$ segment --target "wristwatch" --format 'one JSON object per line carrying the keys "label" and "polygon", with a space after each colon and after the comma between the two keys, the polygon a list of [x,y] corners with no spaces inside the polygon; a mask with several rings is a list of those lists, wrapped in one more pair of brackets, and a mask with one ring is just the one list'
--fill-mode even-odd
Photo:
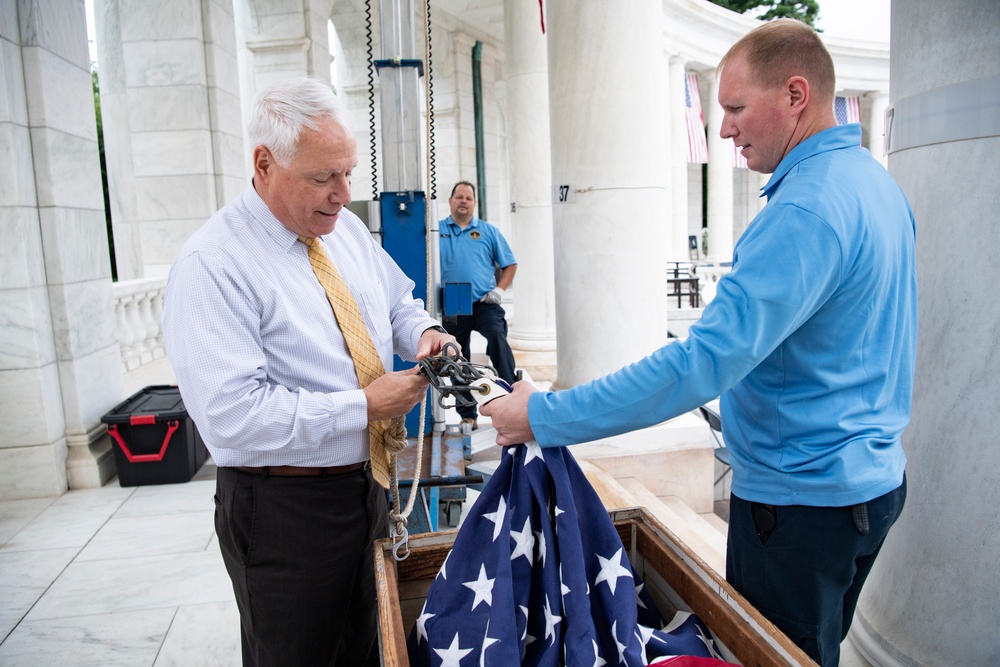
{"label": "wristwatch", "polygon": [[448,334],[449,332],[442,326],[438,325],[434,325],[434,326],[429,327],[424,331],[431,330],[435,330],[442,333]]}

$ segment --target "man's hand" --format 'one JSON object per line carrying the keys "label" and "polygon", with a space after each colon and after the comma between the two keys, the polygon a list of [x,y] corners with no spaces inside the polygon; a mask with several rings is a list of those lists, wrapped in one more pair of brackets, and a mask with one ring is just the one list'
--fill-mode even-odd
{"label": "man's hand", "polygon": [[424,396],[429,383],[425,376],[419,373],[419,366],[402,371],[387,373],[377,378],[363,389],[367,402],[367,412],[369,421],[375,421],[389,419],[407,414]]}
{"label": "man's hand", "polygon": [[513,391],[510,395],[492,400],[479,408],[480,413],[491,418],[493,426],[497,433],[496,441],[498,445],[505,446],[524,443],[535,440],[529,421],[527,408],[529,396],[539,390],[526,380],[513,384]]}
{"label": "man's hand", "polygon": [[495,287],[490,291],[483,295],[480,301],[489,304],[498,305],[501,303],[503,294],[505,290],[499,287]]}
{"label": "man's hand", "polygon": [[460,349],[457,340],[450,334],[431,328],[423,332],[418,342],[417,360],[430,356],[438,355],[446,343],[453,343],[457,349]]}

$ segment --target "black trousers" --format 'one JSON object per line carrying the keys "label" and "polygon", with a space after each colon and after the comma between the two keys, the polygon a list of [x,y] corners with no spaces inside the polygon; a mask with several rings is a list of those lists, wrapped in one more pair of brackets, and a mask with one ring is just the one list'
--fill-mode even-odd
{"label": "black trousers", "polygon": [[[512,384],[515,380],[515,362],[512,351],[507,340],[508,329],[504,309],[500,305],[474,302],[472,316],[459,316],[455,324],[445,325],[446,330],[455,337],[461,347],[463,356],[467,359],[471,358],[470,338],[472,330],[480,333],[487,341],[487,355],[500,377]],[[477,418],[478,409],[474,406],[458,406],[457,411],[462,418]]]}
{"label": "black trousers", "polygon": [[872,568],[888,532],[902,511],[906,496],[906,476],[900,487],[865,504],[870,528],[864,536],[856,524],[852,507],[767,506],[731,496],[726,578],[743,596],[817,662],[825,667],[836,667],[839,663],[841,642],[846,638],[863,585]]}
{"label": "black trousers", "polygon": [[372,540],[387,535],[387,509],[384,491],[372,478],[368,469],[331,477],[299,477],[257,476],[222,467],[218,468],[215,523],[223,559],[231,578],[240,614],[244,665],[258,667],[285,666],[322,666],[353,667],[379,664],[377,634],[377,609],[372,551]]}

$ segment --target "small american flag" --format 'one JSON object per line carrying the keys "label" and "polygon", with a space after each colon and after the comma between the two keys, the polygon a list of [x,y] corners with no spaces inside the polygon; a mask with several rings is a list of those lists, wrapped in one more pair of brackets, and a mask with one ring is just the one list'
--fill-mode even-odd
{"label": "small american flag", "polygon": [[733,168],[749,168],[746,159],[742,154],[741,150],[732,139],[730,139],[733,149]]}
{"label": "small american flag", "polygon": [[705,126],[703,116],[697,76],[693,73],[687,73],[685,79],[685,120],[687,132],[688,148],[687,159],[688,163],[697,164],[708,163],[708,151]]}
{"label": "small american flag", "polygon": [[529,665],[559,666],[646,665],[661,657],[680,655],[722,659],[708,629],[697,617],[681,611],[667,626],[632,568],[626,550],[601,501],[566,448],[541,449],[534,443],[504,449],[501,463],[469,513],[427,595],[426,602],[407,640],[411,666],[455,667]]}
{"label": "small american flag", "polygon": [[861,122],[860,104],[860,96],[854,96],[846,97],[836,96],[834,102],[834,111],[837,124],[841,125]]}

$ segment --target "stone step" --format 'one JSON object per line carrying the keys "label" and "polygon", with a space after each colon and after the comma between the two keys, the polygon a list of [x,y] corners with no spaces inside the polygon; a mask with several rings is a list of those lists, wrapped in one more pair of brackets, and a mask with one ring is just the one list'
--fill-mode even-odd
{"label": "stone step", "polygon": [[719,574],[724,575],[725,571],[726,538],[710,523],[674,496],[657,497],[638,481],[633,478],[617,480],[635,499],[661,521]]}
{"label": "stone step", "polygon": [[677,536],[679,540],[698,555],[710,567],[722,576],[725,571],[725,540],[714,526],[689,509],[677,511],[652,493],[636,479],[630,478],[616,479],[591,461],[583,460],[577,461],[607,509],[641,506],[645,508]]}
{"label": "stone step", "polygon": [[701,514],[699,515],[718,530],[722,535],[727,536],[728,534],[728,522],[713,512]]}

